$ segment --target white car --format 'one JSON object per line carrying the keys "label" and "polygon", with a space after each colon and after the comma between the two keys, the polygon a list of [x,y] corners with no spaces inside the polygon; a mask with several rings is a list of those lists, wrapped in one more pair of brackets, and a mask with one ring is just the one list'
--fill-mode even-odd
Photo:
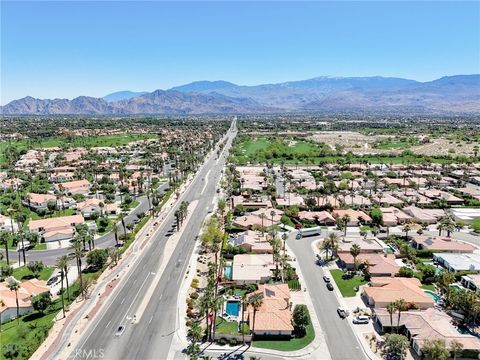
{"label": "white car", "polygon": [[345,309],[341,307],[339,307],[338,309],[337,307],[337,312],[339,316],[343,319],[345,319],[349,314],[348,310]]}
{"label": "white car", "polygon": [[369,318],[368,316],[357,316],[351,321],[355,324],[368,324],[370,319]]}

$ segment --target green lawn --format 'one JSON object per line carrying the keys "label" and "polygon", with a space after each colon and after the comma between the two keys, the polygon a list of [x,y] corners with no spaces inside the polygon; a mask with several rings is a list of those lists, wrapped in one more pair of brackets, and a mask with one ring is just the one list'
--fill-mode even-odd
{"label": "green lawn", "polygon": [[[6,323],[2,325],[2,331],[0,334],[0,344],[2,347],[0,350],[0,360],[7,360],[3,355],[3,347],[10,343],[16,344],[19,347],[20,355],[14,359],[21,360],[28,359],[36,350],[47,337],[49,329],[53,326],[55,317],[61,310],[61,299],[57,298],[49,307],[44,314],[33,312],[19,318],[19,326],[16,320]],[[66,307],[75,299],[79,292],[79,281],[76,282],[70,286],[70,291],[71,297],[69,301],[65,298],[65,303]],[[89,278],[94,280],[98,278],[103,270],[96,272],[83,275],[84,279]]]}
{"label": "green lawn", "polygon": [[422,283],[421,288],[425,290],[429,290],[433,292],[435,292],[435,285],[433,284],[423,284]]}
{"label": "green lawn", "polygon": [[[239,323],[236,321],[226,321],[223,319],[217,316],[216,321],[216,332],[220,334],[226,334],[237,335],[242,333],[239,330]],[[245,323],[243,326],[243,330],[245,334],[249,334],[250,332],[249,325]]]}
{"label": "green lawn", "polygon": [[4,151],[7,147],[9,143],[20,151],[21,150],[65,146],[69,148],[81,146],[90,147],[104,147],[111,146],[113,147],[126,145],[131,142],[158,137],[154,134],[119,134],[117,135],[94,136],[78,137],[69,139],[60,137],[55,137],[38,140],[33,140],[29,139],[25,140],[19,140],[7,142],[8,141],[0,141],[0,165],[3,165],[5,160],[4,155]]}
{"label": "green lawn", "polygon": [[315,337],[315,333],[311,322],[307,327],[305,336],[301,338],[293,338],[289,340],[263,340],[253,341],[253,347],[263,348],[281,351],[294,351],[299,350],[307,346],[313,341]]}
{"label": "green lawn", "polygon": [[343,279],[344,272],[339,269],[335,269],[330,271],[333,278],[337,286],[341,293],[345,297],[352,297],[356,295],[355,288],[368,283],[360,276],[355,276],[350,279]]}
{"label": "green lawn", "polygon": [[[33,273],[25,266],[20,266],[22,267],[15,268],[13,272],[13,276],[18,280],[33,278]],[[45,281],[49,279],[55,269],[52,267],[46,267],[40,272],[39,277],[39,279]]]}

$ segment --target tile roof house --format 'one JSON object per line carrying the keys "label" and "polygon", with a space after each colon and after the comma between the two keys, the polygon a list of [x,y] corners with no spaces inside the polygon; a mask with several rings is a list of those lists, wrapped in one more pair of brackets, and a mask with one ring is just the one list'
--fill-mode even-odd
{"label": "tile roof house", "polygon": [[[20,283],[20,289],[16,292],[18,293],[19,311],[20,316],[28,313],[34,309],[31,303],[31,298],[41,293],[49,291],[49,288],[44,281],[36,279],[32,279]],[[10,290],[8,287],[9,282],[16,279],[10,277],[0,284],[0,297],[5,305],[0,306],[1,322],[3,323],[16,318],[16,297],[15,292]]]}
{"label": "tile roof house", "polygon": [[436,252],[465,253],[473,253],[476,247],[470,244],[454,240],[452,238],[446,237],[436,236],[421,235],[417,236],[412,236],[412,246],[419,250],[424,250],[422,249],[430,250]]}
{"label": "tile roof house", "polygon": [[412,205],[407,207],[403,208],[403,212],[404,212],[413,218],[416,222],[420,223],[424,223],[433,224],[442,218],[446,216],[445,211],[441,209],[422,209]]}
{"label": "tile roof house", "polygon": [[416,278],[408,278],[396,277],[392,278],[388,277],[372,277],[370,280],[370,287],[364,287],[362,294],[368,305],[375,308],[385,308],[390,303],[402,299],[404,299],[407,304],[414,304],[421,309],[426,309],[434,306],[435,303],[432,297],[428,296],[421,287],[421,282]]}
{"label": "tile roof house", "polygon": [[410,216],[401,210],[394,207],[389,207],[385,208],[380,208],[381,211],[383,216],[383,224],[387,226],[396,226],[396,225],[405,223],[412,219],[411,216]]}
{"label": "tile roof house", "polygon": [[[480,351],[480,339],[474,336],[459,333],[458,329],[452,324],[452,318],[445,313],[434,308],[430,308],[426,310],[414,311],[407,311],[402,313],[400,320],[399,332],[405,334],[412,343],[412,347],[420,357],[422,354],[421,349],[425,341],[437,339],[445,341],[446,346],[449,347],[451,342],[455,340],[459,342],[463,345],[463,350]],[[390,320],[390,316],[385,309],[376,309],[375,319],[384,331],[392,327],[397,327],[396,318],[391,325]]]}
{"label": "tile roof house", "polygon": [[33,209],[47,209],[48,205],[48,202],[52,202],[57,203],[57,199],[55,195],[49,194],[44,194],[28,193],[26,200],[22,202]]}
{"label": "tile roof house", "polygon": [[[81,213],[85,217],[91,217],[94,213],[98,214],[102,214],[113,215],[117,213],[118,207],[116,203],[107,204],[100,200],[95,198],[91,198],[81,202],[77,203],[77,211]],[[103,207],[99,205],[103,203]]]}
{"label": "tile roof house", "polygon": [[300,219],[304,219],[312,221],[316,221],[320,223],[320,224],[331,225],[335,225],[335,218],[327,211],[301,211],[297,214]]}
{"label": "tile roof house", "polygon": [[275,267],[272,254],[240,254],[234,256],[232,271],[232,280],[239,284],[254,283],[265,283],[269,280]]}
{"label": "tile roof house", "polygon": [[90,191],[91,185],[89,181],[84,179],[83,180],[79,180],[68,182],[63,183],[58,185],[56,185],[57,190],[62,191],[66,194],[69,195],[73,195],[78,194],[87,195]]}
{"label": "tile roof house", "polygon": [[261,284],[255,292],[249,295],[251,296],[256,293],[261,293],[263,296],[263,302],[261,306],[257,311],[255,315],[255,324],[253,324],[254,318],[254,308],[249,304],[245,316],[249,323],[250,328],[254,330],[254,335],[267,336],[271,335],[276,336],[290,336],[294,329],[292,323],[292,313],[290,309],[290,292],[287,284],[278,284],[274,285],[268,284],[263,285]]}
{"label": "tile roof house", "polygon": [[273,253],[273,247],[267,239],[267,235],[257,231],[248,230],[244,232],[239,234],[233,240],[233,246],[241,246],[248,252],[260,254],[265,253],[269,254]]}
{"label": "tile roof house", "polygon": [[350,216],[350,220],[347,226],[358,226],[360,220],[363,219],[363,222],[368,223],[370,223],[372,220],[369,215],[368,215],[362,211],[355,210],[351,209],[348,209],[344,210],[335,210],[331,213],[335,219],[339,217],[341,218],[346,215]]}
{"label": "tile roof house", "polygon": [[[366,263],[370,265],[369,271],[372,276],[395,276],[399,272],[400,266],[396,263],[394,254],[374,253],[362,253],[357,256],[356,260],[358,265]],[[342,252],[338,253],[340,264],[343,267],[349,270],[353,270],[355,267],[353,256],[348,252]]]}
{"label": "tile roof house", "polygon": [[35,220],[31,220],[28,225],[30,231],[38,233],[43,238],[45,242],[68,240],[72,238],[74,234],[75,230],[75,226],[84,222],[84,219],[82,215],[71,215],[73,216],[68,216]]}

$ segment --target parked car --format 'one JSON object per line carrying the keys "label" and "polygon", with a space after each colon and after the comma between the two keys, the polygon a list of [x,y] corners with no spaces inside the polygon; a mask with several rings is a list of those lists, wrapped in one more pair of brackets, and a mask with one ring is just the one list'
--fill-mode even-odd
{"label": "parked car", "polygon": [[339,307],[338,309],[337,307],[337,312],[339,316],[343,319],[345,319],[348,315],[349,314],[347,310],[341,307]]}
{"label": "parked car", "polygon": [[331,291],[335,290],[334,289],[333,285],[331,284],[333,283],[328,282],[326,285],[327,289]]}
{"label": "parked car", "polygon": [[46,284],[49,286],[56,284],[58,281],[59,280],[57,276],[53,276],[55,277],[52,277],[48,280]]}
{"label": "parked car", "polygon": [[369,318],[368,316],[357,316],[351,321],[355,324],[368,324],[370,319]]}
{"label": "parked car", "polygon": [[331,280],[329,276],[325,275],[324,274],[323,279],[324,281],[328,283],[330,283]]}

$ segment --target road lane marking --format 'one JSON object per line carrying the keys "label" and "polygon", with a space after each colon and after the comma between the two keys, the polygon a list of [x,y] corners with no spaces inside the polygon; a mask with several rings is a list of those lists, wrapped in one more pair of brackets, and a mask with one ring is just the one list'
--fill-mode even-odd
{"label": "road lane marking", "polygon": [[125,298],[123,298],[121,302],[121,304],[123,304],[125,300]]}
{"label": "road lane marking", "polygon": [[105,327],[105,329],[110,325],[111,321],[112,320],[110,320]]}

